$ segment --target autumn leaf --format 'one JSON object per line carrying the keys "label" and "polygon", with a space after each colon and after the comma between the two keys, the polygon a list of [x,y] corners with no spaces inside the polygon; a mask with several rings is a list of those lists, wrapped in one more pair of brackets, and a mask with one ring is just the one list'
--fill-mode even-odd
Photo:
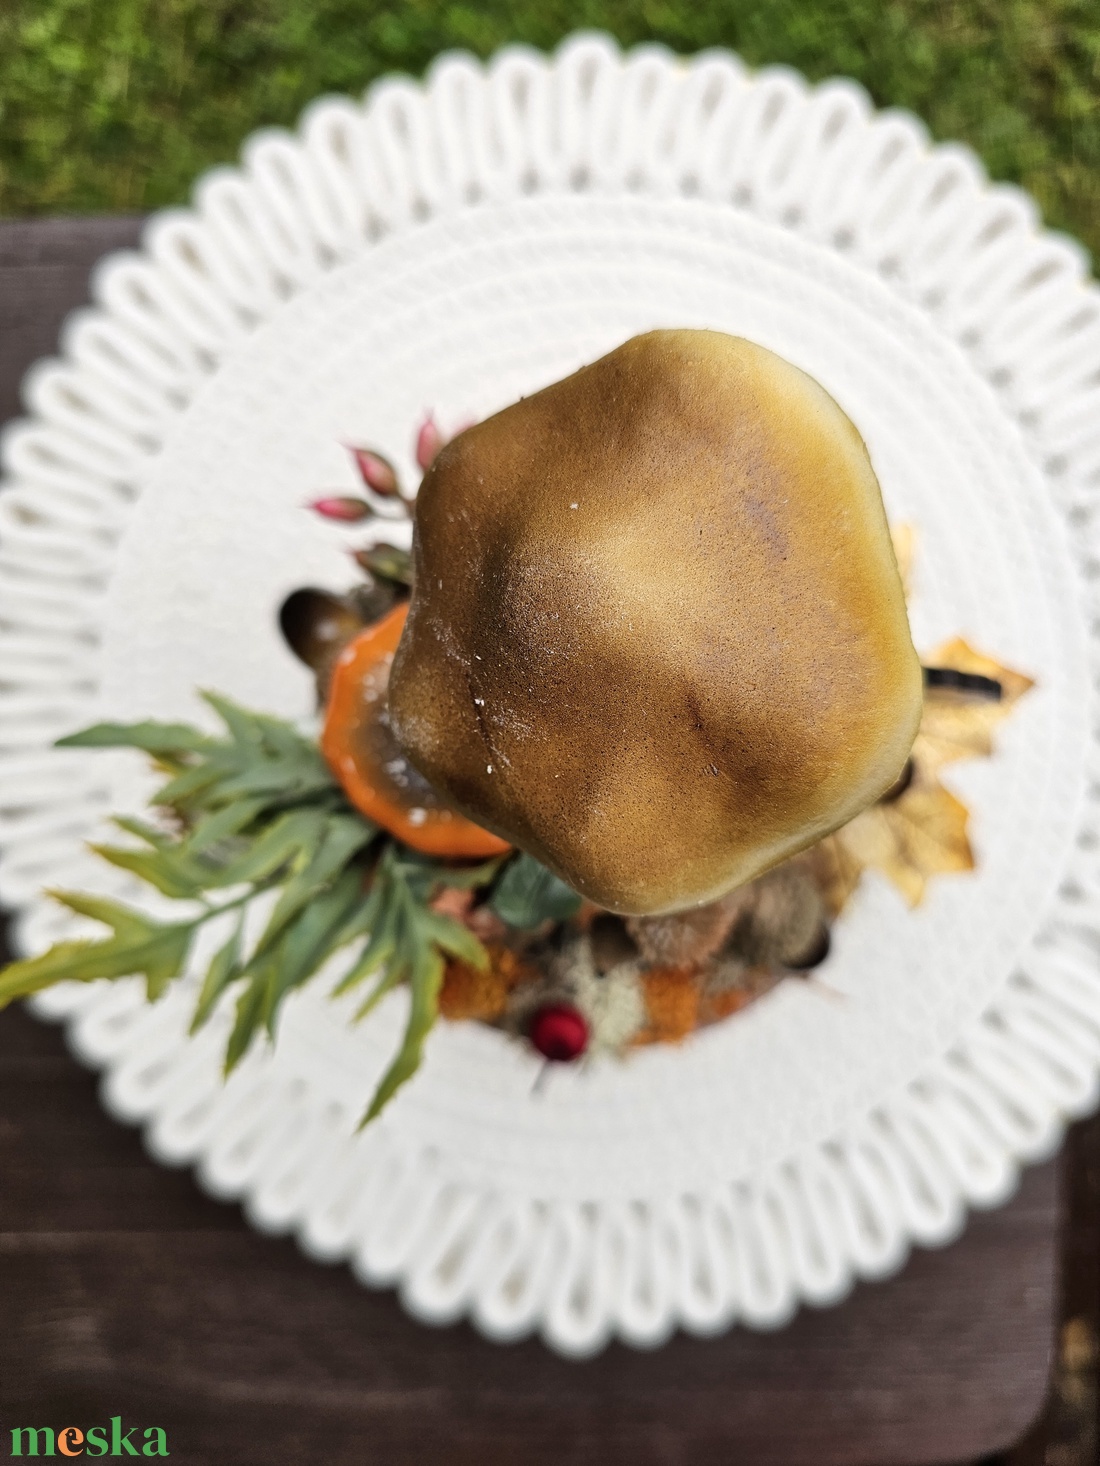
{"label": "autumn leaf", "polygon": [[[988,757],[994,750],[994,731],[1034,682],[975,650],[957,637],[925,657],[925,666],[975,674],[995,681],[1002,689],[999,698],[968,690],[935,685],[925,687],[923,716],[912,754],[912,778],[901,794],[870,807],[809,852],[816,878],[830,912],[836,917],[854,893],[864,869],[877,869],[890,880],[914,908],[923,900],[930,877],[974,869],[975,860],[968,836],[968,808],[938,780],[943,765],[970,757]],[[895,531],[895,547],[900,563],[911,551],[911,543],[900,543]]]}
{"label": "autumn leaf", "polygon": [[803,858],[808,861],[830,917],[836,919],[858,887],[864,868],[855,853],[850,850],[839,837],[842,832],[838,832],[820,841],[806,852]]}
{"label": "autumn leaf", "polygon": [[831,837],[832,860],[839,879],[833,890],[825,889],[825,899],[839,910],[856,886],[851,873],[869,868],[879,869],[899,889],[912,908],[922,901],[930,876],[974,869],[975,863],[967,832],[968,808],[932,775],[925,775],[918,765],[908,788],[898,798],[869,807]]}

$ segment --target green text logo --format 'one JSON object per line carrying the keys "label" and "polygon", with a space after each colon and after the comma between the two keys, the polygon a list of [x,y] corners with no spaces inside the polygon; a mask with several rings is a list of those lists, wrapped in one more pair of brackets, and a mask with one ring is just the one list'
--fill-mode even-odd
{"label": "green text logo", "polygon": [[11,1428],[11,1455],[32,1457],[125,1456],[165,1457],[169,1455],[165,1429],[155,1426],[145,1427],[133,1426],[124,1430],[121,1416],[112,1417],[108,1425],[87,1427],[67,1426],[56,1430],[48,1426]]}

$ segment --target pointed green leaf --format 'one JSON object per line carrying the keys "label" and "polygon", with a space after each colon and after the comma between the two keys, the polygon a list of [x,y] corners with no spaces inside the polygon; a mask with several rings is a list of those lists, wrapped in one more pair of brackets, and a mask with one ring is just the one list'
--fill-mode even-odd
{"label": "pointed green leaf", "polygon": [[351,858],[361,850],[374,836],[374,827],[356,815],[332,817],[324,828],[319,841],[308,861],[286,884],[258,945],[260,950],[266,950],[278,936],[284,927],[303,907],[316,898],[326,885],[335,878]]}
{"label": "pointed green leaf", "polygon": [[90,981],[106,976],[113,977],[129,975],[121,970],[121,964],[113,961],[108,968],[103,962],[103,949],[111,945],[115,938],[102,942],[74,940],[57,943],[38,956],[9,963],[0,973],[0,1008],[63,981]]}
{"label": "pointed green leaf", "polygon": [[425,910],[419,916],[425,937],[432,941],[450,955],[481,971],[487,971],[489,964],[489,955],[482,943],[467,927],[451,918],[430,910]]}
{"label": "pointed green leaf", "polygon": [[267,991],[264,1019],[273,1037],[278,1009],[285,995],[311,978],[337,948],[338,939],[352,908],[361,898],[361,883],[357,871],[347,871],[333,885],[309,902],[286,927],[278,945],[278,961],[274,966],[275,976]]}
{"label": "pointed green leaf", "polygon": [[217,798],[224,801],[245,796],[259,795],[301,798],[335,788],[335,782],[327,767],[319,762],[294,759],[272,759],[259,761],[222,781],[217,788]]}
{"label": "pointed green leaf", "polygon": [[521,853],[506,865],[489,902],[490,907],[506,924],[528,931],[547,921],[563,921],[574,915],[581,905],[581,897],[549,870],[525,853]]}
{"label": "pointed green leaf", "polygon": [[407,972],[408,962],[399,947],[393,922],[380,926],[349,973],[334,994],[336,996],[350,990],[376,973],[381,973],[378,983],[352,1017],[357,1023],[369,1013],[385,993],[402,981]]}
{"label": "pointed green leaf", "polygon": [[157,997],[172,978],[178,976],[185,962],[194,929],[192,923],[158,927],[150,922],[142,935],[117,933],[101,941],[68,941],[56,944],[42,955],[9,964],[0,975],[0,1006],[63,981],[87,981],[144,975],[150,1000]]}
{"label": "pointed green leaf", "polygon": [[235,1022],[228,1041],[223,1069],[224,1074],[228,1076],[243,1057],[262,1021],[267,987],[272,975],[272,953],[267,958],[248,966],[242,975],[250,979],[237,1000]]}
{"label": "pointed green leaf", "polygon": [[40,955],[10,963],[0,973],[0,1008],[63,981],[91,981],[103,977],[116,977],[130,975],[125,969],[128,961],[115,957],[119,944],[113,937],[105,941],[74,940],[57,943]]}
{"label": "pointed green leaf", "polygon": [[203,816],[196,823],[186,843],[190,854],[195,855],[229,837],[236,835],[258,818],[265,808],[265,802],[261,799],[241,799]]}
{"label": "pointed green leaf", "polygon": [[477,889],[491,883],[498,873],[506,857],[498,857],[473,867],[463,868],[446,867],[442,869],[435,864],[431,872],[434,885],[459,890],[468,890]]}
{"label": "pointed green leaf", "polygon": [[142,750],[154,755],[173,755],[202,752],[210,746],[213,740],[199,730],[186,724],[170,724],[150,720],[132,724],[101,723],[56,740],[55,746],[67,748],[128,747]]}
{"label": "pointed green leaf", "polygon": [[349,912],[343,928],[339,934],[339,945],[343,946],[354,940],[371,932],[375,924],[379,907],[379,893],[376,885],[372,885],[369,891],[364,888],[365,876],[358,864],[356,868],[359,872],[359,886],[358,899]]}
{"label": "pointed green leaf", "polygon": [[410,938],[410,919],[412,904],[408,890],[401,878],[393,846],[388,846],[376,872],[373,894],[377,893],[380,903],[378,919],[370,938],[358,960],[335,991],[334,996],[349,990],[378,971],[378,979],[365,1000],[352,1016],[355,1023],[366,1017],[387,993],[407,978],[418,950]]}
{"label": "pointed green leaf", "polygon": [[388,960],[367,997],[353,1015],[353,1022],[358,1022],[368,1016],[384,997],[407,978],[409,971],[409,963],[400,956],[395,956],[392,960]]}
{"label": "pointed green leaf", "polygon": [[78,914],[88,917],[109,927],[120,937],[138,939],[145,937],[155,925],[144,913],[122,905],[108,898],[96,896],[92,894],[51,889],[46,892],[50,897]]}
{"label": "pointed green leaf", "polygon": [[183,772],[175,776],[157,790],[151,798],[153,804],[164,806],[185,806],[209,794],[223,775],[214,759],[202,763],[185,768]]}
{"label": "pointed green leaf", "polygon": [[130,817],[117,816],[112,818],[112,823],[121,829],[143,840],[155,849],[166,849],[177,843],[176,839],[162,830],[143,821]]}
{"label": "pointed green leaf", "polygon": [[205,1023],[221,995],[241,974],[240,961],[243,926],[243,914],[229,938],[213,957],[202,984],[189,1032],[193,1034]]}
{"label": "pointed green leaf", "polygon": [[315,848],[320,839],[326,820],[322,812],[306,808],[292,811],[280,816],[264,829],[245,850],[221,868],[211,888],[222,888],[238,884],[266,881],[289,864],[296,857]]}
{"label": "pointed green leaf", "polygon": [[143,952],[135,954],[136,961],[134,971],[145,975],[147,995],[151,1002],[159,997],[170,981],[179,976],[185,964],[195,928],[192,923],[162,927],[156,937],[149,942]]}
{"label": "pointed green leaf", "polygon": [[390,960],[395,948],[394,912],[386,910],[379,914],[367,941],[358,957],[333,991],[332,997],[341,996],[369,977]]}
{"label": "pointed green leaf", "polygon": [[92,844],[89,849],[117,867],[129,870],[167,896],[177,899],[198,898],[207,886],[207,872],[177,847],[163,849],[138,849]]}
{"label": "pointed green leaf", "polygon": [[205,702],[216,712],[226,726],[234,742],[240,745],[262,745],[263,737],[263,730],[257,715],[242,707],[220,694],[209,690],[202,690],[200,694]]}
{"label": "pointed green leaf", "polygon": [[409,1016],[401,1048],[380,1082],[360,1126],[364,1126],[377,1116],[397,1091],[416,1071],[420,1064],[424,1041],[438,1014],[438,999],[444,971],[443,962],[438,952],[432,949],[422,953],[410,972],[409,981],[411,999]]}
{"label": "pointed green leaf", "polygon": [[318,756],[316,744],[312,739],[303,734],[291,724],[267,714],[256,714],[255,718],[266,748],[275,757],[288,758],[297,757],[313,759]]}

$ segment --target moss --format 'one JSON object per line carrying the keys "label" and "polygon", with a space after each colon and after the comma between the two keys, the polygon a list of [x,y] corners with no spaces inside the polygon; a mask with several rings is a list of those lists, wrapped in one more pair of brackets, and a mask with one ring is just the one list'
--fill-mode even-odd
{"label": "moss", "polygon": [[880,105],[900,105],[921,114],[937,138],[961,137],[978,151],[995,177],[1021,183],[1037,196],[1050,223],[1077,232],[1094,250],[1100,242],[1100,14],[1093,0],[483,0],[74,0],[9,0],[0,10],[0,213],[11,214],[148,209],[185,200],[194,175],[211,164],[233,160],[244,135],[261,124],[293,124],[302,106],[320,92],[360,92],[372,79],[396,69],[419,75],[438,51],[461,46],[484,57],[509,40],[550,47],[578,26],[606,29],[626,44],[654,39],[684,53],[715,45],[735,48],[751,63],[786,62],[817,79],[834,74],[854,75]]}

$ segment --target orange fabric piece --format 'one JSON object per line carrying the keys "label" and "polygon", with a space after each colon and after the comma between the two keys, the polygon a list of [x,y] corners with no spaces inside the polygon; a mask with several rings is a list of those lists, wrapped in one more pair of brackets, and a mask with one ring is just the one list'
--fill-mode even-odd
{"label": "orange fabric piece", "polygon": [[641,977],[648,1021],[648,1026],[641,1036],[640,1042],[679,1042],[699,1025],[699,989],[693,969],[677,968],[654,968],[643,973]]}
{"label": "orange fabric piece", "polygon": [[535,975],[510,949],[489,946],[490,965],[488,971],[481,971],[461,961],[453,960],[447,963],[439,998],[439,1010],[442,1016],[451,1020],[474,1019],[489,1021],[499,1017],[505,1012],[509,992],[525,979]]}

